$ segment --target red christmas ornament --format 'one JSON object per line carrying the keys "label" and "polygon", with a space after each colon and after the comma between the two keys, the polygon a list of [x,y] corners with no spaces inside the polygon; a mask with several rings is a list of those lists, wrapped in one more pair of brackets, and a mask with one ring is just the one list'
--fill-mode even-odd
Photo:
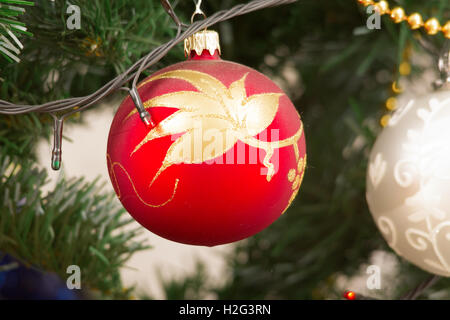
{"label": "red christmas ornament", "polygon": [[267,227],[283,213],[294,199],[301,185],[306,164],[305,143],[301,119],[294,106],[284,92],[267,77],[249,67],[219,59],[218,34],[213,31],[202,31],[185,40],[185,51],[189,56],[189,60],[162,69],[141,82],[137,89],[145,108],[150,113],[154,126],[147,127],[141,120],[132,99],[128,97],[123,101],[113,120],[108,138],[107,157],[109,174],[115,190],[123,206],[139,223],[152,232],[168,239],[186,244],[212,246],[237,241],[253,235]]}

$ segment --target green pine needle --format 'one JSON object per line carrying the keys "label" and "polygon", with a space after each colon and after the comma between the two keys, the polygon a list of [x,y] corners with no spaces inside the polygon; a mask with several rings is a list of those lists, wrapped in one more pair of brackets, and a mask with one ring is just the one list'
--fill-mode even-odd
{"label": "green pine needle", "polygon": [[15,6],[15,5],[34,6],[34,2],[17,0],[0,0],[0,54],[9,62],[20,62],[19,53],[24,48],[22,44],[15,34],[21,33],[31,37],[33,33],[27,32],[25,23],[17,20],[19,16],[25,13],[25,8]]}
{"label": "green pine needle", "polygon": [[61,175],[54,190],[44,196],[40,190],[47,180],[46,171],[36,168],[32,161],[19,161],[8,156],[0,149],[0,239],[1,253],[8,253],[36,269],[57,273],[63,280],[68,277],[66,271],[68,266],[76,265],[80,266],[82,287],[88,291],[94,289],[106,296],[117,298],[126,298],[120,278],[119,270],[133,253],[149,247],[136,239],[143,229],[120,229],[131,221],[123,216],[124,211],[113,199],[116,195],[102,192],[97,180],[92,182],[85,182],[81,179],[66,179]]}

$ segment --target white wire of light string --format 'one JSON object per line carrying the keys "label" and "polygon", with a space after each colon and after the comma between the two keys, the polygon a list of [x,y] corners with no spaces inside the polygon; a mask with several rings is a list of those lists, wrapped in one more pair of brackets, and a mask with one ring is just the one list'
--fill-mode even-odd
{"label": "white wire of light string", "polygon": [[[86,96],[63,99],[36,105],[32,105],[16,104],[0,99],[0,114],[15,115],[24,114],[34,112],[45,113],[49,113],[54,121],[53,129],[54,133],[54,140],[53,144],[51,165],[54,170],[59,170],[62,160],[62,141],[63,123],[66,118],[74,113],[79,112],[95,104],[107,96],[121,89],[128,91],[134,103],[140,117],[146,126],[153,125],[149,112],[145,110],[137,89],[137,83],[142,72],[160,60],[177,44],[196,32],[222,21],[241,15],[265,8],[296,2],[298,0],[254,0],[248,3],[237,5],[228,10],[219,11],[207,18],[200,8],[202,1],[200,0],[195,3],[195,10],[191,19],[191,25],[185,25],[180,21],[168,0],[160,0],[162,5],[177,26],[177,33],[175,37],[166,43],[156,48],[148,54],[136,62],[126,71],[107,83],[95,92]],[[202,14],[205,19],[194,23],[193,21],[196,14]],[[131,88],[122,86],[132,80]],[[183,28],[186,30],[182,33]]]}
{"label": "white wire of light string", "polygon": [[[159,46],[135,63],[126,71],[104,85],[99,89],[93,93],[86,96],[70,98],[48,102],[43,104],[34,105],[16,104],[0,99],[0,114],[7,114],[14,115],[35,112],[57,113],[67,111],[61,118],[69,116],[73,113],[81,111],[92,105],[121,88],[125,84],[133,79],[133,86],[135,86],[142,71],[150,67],[161,59],[177,44],[194,33],[219,22],[227,20],[231,18],[265,8],[296,2],[298,0],[254,0],[248,3],[237,5],[228,10],[219,11],[211,16],[187,26],[181,23],[172,9],[168,1],[162,1],[166,10],[178,26],[178,31],[176,36],[165,44]],[[182,28],[186,28],[183,32]]]}

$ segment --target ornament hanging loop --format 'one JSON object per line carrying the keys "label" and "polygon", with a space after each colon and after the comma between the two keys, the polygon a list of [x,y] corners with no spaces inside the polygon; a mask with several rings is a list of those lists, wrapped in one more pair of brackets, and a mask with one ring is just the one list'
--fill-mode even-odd
{"label": "ornament hanging loop", "polygon": [[[206,14],[203,12],[201,8],[202,0],[198,0],[195,4],[195,10],[191,17],[191,25],[194,21],[194,19],[196,15],[202,15],[204,18],[205,19],[207,18]],[[206,31],[206,28],[205,29]]]}

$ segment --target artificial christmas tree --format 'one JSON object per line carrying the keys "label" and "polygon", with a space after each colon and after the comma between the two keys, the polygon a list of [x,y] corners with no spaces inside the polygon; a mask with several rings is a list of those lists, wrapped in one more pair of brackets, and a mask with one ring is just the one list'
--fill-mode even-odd
{"label": "artificial christmas tree", "polygon": [[[239,243],[228,259],[231,276],[223,287],[195,284],[195,291],[213,293],[219,298],[285,298],[342,298],[342,288],[336,287],[339,277],[354,275],[375,250],[390,251],[373,221],[365,200],[366,171],[371,147],[381,129],[378,123],[384,104],[395,109],[391,97],[427,70],[434,71],[433,60],[439,53],[448,34],[449,4],[445,1],[399,0],[400,10],[390,1],[361,1],[365,6],[374,5],[372,13],[380,22],[380,29],[368,28],[366,7],[358,5],[356,1],[300,1],[285,7],[267,9],[231,20],[226,20],[247,8],[260,9],[269,2],[257,1],[250,6],[232,1],[204,1],[202,9],[212,15],[203,22],[210,26],[215,22],[222,35],[222,57],[261,71],[279,84],[301,113],[308,142],[308,166],[302,190],[285,215],[265,230]],[[19,18],[33,35],[18,38],[24,44],[19,63],[1,60],[2,73],[0,110],[2,175],[1,193],[0,250],[46,271],[55,271],[63,277],[67,260],[74,261],[76,252],[82,252],[77,262],[90,274],[86,285],[117,297],[124,297],[117,271],[128,255],[143,248],[142,244],[126,244],[136,233],[119,236],[112,231],[122,225],[116,202],[100,194],[93,195],[96,183],[84,185],[79,180],[70,182],[63,180],[47,197],[37,192],[45,180],[45,173],[34,167],[34,147],[39,137],[49,137],[52,120],[46,113],[53,113],[56,120],[62,120],[60,112],[77,114],[141,75],[147,76],[182,59],[182,47],[175,47],[183,38],[183,32],[201,31],[206,27],[201,20],[190,26],[179,21],[189,21],[193,3],[181,1],[176,8],[166,7],[171,15],[166,15],[159,3],[144,1],[74,1],[70,3],[81,7],[81,29],[67,29],[66,3],[52,1],[38,1]],[[399,298],[431,275],[399,258],[397,283],[389,294],[382,290],[368,293],[387,298]],[[449,279],[441,279],[426,291],[422,290],[435,281],[428,281],[406,297],[449,298]],[[178,298],[193,296],[190,278],[179,283]],[[291,184],[302,179],[299,169],[286,176]],[[108,217],[108,211],[118,212],[115,219],[103,220],[96,217]],[[137,104],[136,110],[144,121],[147,116]],[[75,116],[66,116],[64,121],[79,122]],[[33,110],[42,113],[28,113],[30,105],[40,105]],[[109,235],[99,234],[102,224]],[[235,11],[222,11],[234,6],[239,5]],[[177,284],[171,281],[172,294]],[[410,58],[405,62],[406,50]],[[132,85],[129,93],[136,93]]]}

